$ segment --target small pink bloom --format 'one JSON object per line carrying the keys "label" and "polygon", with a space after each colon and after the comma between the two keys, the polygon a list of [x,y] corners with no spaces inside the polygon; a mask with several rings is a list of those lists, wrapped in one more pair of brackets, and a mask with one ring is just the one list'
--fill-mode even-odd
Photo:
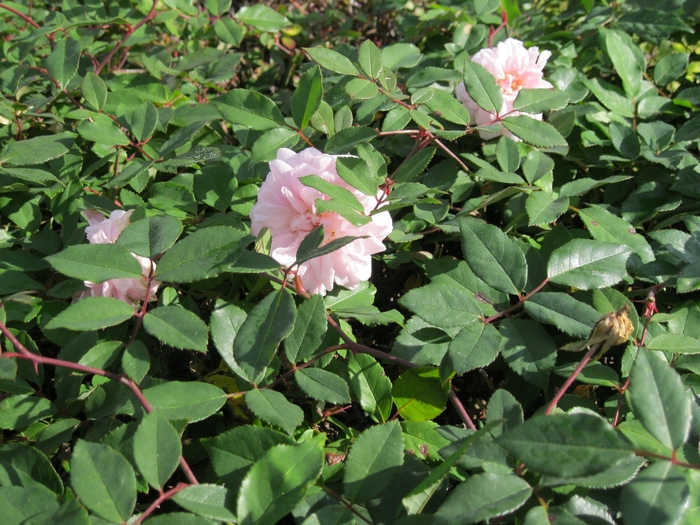
{"label": "small pink bloom", "polygon": [[336,161],[339,156],[322,153],[314,148],[308,148],[299,153],[282,147],[277,154],[277,159],[270,162],[270,172],[260,188],[257,201],[250,213],[252,234],[257,235],[263,227],[268,228],[272,237],[271,254],[281,265],[290,266],[295,262],[298,247],[307,234],[318,226],[323,225],[325,234],[324,243],[345,236],[364,236],[329,254],[307,261],[298,268],[298,275],[309,294],[324,294],[338,284],[347,288],[354,288],[371,277],[371,256],[384,250],[383,240],[392,230],[392,220],[389,212],[382,212],[371,216],[371,223],[357,227],[334,212],[316,213],[315,201],[319,199],[328,200],[327,196],[319,191],[303,185],[298,178],[309,175],[316,175],[331,183],[349,190],[357,197],[367,215],[377,206],[378,199],[364,194],[350,186],[336,172]]}
{"label": "small pink bloom", "polygon": [[[94,283],[84,280],[84,284],[88,289],[75,295],[73,300],[78,300],[88,297],[95,296],[116,298],[136,307],[139,301],[151,301],[156,299],[155,294],[160,283],[158,281],[152,280],[147,290],[148,276],[155,273],[156,267],[151,259],[132,254],[142,266],[142,278],[126,278],[114,279],[101,283]],[[129,219],[133,210],[128,211],[116,210],[111,213],[109,218],[105,218],[100,212],[89,210],[84,212],[89,224],[86,228],[86,236],[90,244],[101,244],[114,243],[122,232],[130,223]]]}
{"label": "small pink bloom", "polygon": [[[542,120],[542,114],[528,114],[513,110],[513,104],[521,89],[552,88],[552,84],[543,79],[543,70],[552,52],[544,50],[540,53],[537,47],[526,49],[521,41],[509,37],[494,48],[481,50],[474,55],[471,60],[481,65],[493,75],[501,88],[503,96],[503,105],[498,115],[493,112],[488,112],[479,107],[467,93],[463,81],[456,90],[457,99],[469,110],[472,122],[478,126],[486,126],[498,123],[498,117],[510,116],[527,115],[538,120]],[[520,140],[502,126],[497,133],[479,130],[481,138],[488,139],[501,135]]]}

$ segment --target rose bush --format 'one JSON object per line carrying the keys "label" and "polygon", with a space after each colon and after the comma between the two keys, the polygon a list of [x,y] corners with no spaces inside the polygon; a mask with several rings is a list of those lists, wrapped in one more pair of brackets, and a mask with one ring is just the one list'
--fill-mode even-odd
{"label": "rose bush", "polygon": [[[388,212],[371,213],[381,206],[381,191],[374,197],[366,195],[351,186],[338,175],[336,167],[337,156],[323,153],[314,148],[307,148],[298,153],[282,147],[277,153],[277,158],[269,163],[270,171],[261,186],[256,202],[250,213],[252,234],[257,235],[264,227],[269,230],[272,237],[270,255],[281,264],[288,267],[295,263],[300,242],[314,229],[321,226],[325,229],[322,245],[345,236],[361,237],[339,249],[301,264],[296,273],[307,293],[324,295],[336,284],[352,289],[370,278],[372,267],[372,255],[385,251],[385,246],[382,242],[392,230],[392,219]],[[337,213],[326,211],[319,214],[316,209],[316,199],[329,200],[328,196],[317,189],[304,185],[300,178],[315,175],[332,184],[350,191],[361,204],[365,214],[372,219],[365,225],[355,225]]]}

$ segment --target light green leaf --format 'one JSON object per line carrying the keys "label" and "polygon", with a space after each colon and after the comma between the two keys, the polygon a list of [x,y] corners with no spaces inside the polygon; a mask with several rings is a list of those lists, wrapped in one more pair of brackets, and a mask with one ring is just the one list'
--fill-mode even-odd
{"label": "light green leaf", "polygon": [[344,56],[337,52],[323,47],[315,47],[313,48],[304,48],[311,58],[313,60],[321,66],[333,72],[345,75],[359,76],[359,73],[351,61]]}
{"label": "light green leaf", "polygon": [[163,416],[170,420],[181,419],[195,422],[205,419],[218,411],[226,401],[226,396],[223,390],[209,383],[193,381],[189,382],[171,381],[148,388],[144,390],[144,396],[154,409],[160,411]]}
{"label": "light green leaf", "polygon": [[510,131],[516,136],[528,143],[538,147],[546,147],[546,148],[567,146],[567,143],[563,136],[551,125],[526,115],[510,116],[506,117],[501,121],[504,127]]}
{"label": "light green leaf", "polygon": [[299,129],[304,130],[307,126],[313,115],[320,107],[323,97],[323,91],[321,70],[318,66],[314,66],[305,72],[301,77],[292,98],[292,116]]}
{"label": "light green leaf", "polygon": [[253,389],[246,394],[245,398],[246,404],[253,413],[268,423],[278,426],[291,435],[303,420],[304,416],[302,409],[288,401],[285,396],[275,391],[267,389]]}
{"label": "light green leaf", "polygon": [[274,129],[285,125],[284,117],[273,101],[267,97],[255,91],[244,89],[232,89],[225,94],[211,100],[226,121],[256,130],[263,131]]}
{"label": "light green leaf", "polygon": [[478,106],[488,112],[495,112],[497,115],[502,109],[503,104],[502,91],[495,78],[492,74],[481,65],[470,60],[466,60],[464,63],[463,79],[467,93],[476,102]]}
{"label": "light green leaf", "polygon": [[242,22],[250,25],[259,30],[271,32],[277,32],[292,23],[286,17],[273,9],[263,4],[256,4],[249,6],[245,6],[238,10],[236,16]]}
{"label": "light green leaf", "polygon": [[394,383],[392,390],[392,396],[398,412],[402,418],[408,421],[422,422],[431,420],[441,414],[445,408],[450,388],[449,383],[441,381],[438,368],[411,368],[401,374]]}
{"label": "light green leaf", "polygon": [[235,493],[226,487],[221,485],[209,484],[196,484],[188,487],[174,495],[172,499],[180,506],[196,514],[209,518],[231,522],[236,520],[236,516],[233,512],[236,504]]}
{"label": "light green leaf", "polygon": [[61,90],[66,88],[66,87],[77,72],[82,49],[80,43],[76,40],[70,37],[65,37],[58,42],[48,58],[46,63],[48,71],[52,78],[58,82]]}
{"label": "light green leaf", "polygon": [[548,261],[547,270],[548,278],[553,282],[585,290],[610,286],[619,282],[627,275],[626,262],[631,252],[630,248],[624,245],[607,243],[582,239],[574,239],[563,246],[553,251]]}

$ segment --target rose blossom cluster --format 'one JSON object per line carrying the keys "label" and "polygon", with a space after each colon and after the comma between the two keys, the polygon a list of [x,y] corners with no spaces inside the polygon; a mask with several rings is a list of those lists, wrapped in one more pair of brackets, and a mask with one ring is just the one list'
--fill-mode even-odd
{"label": "rose blossom cluster", "polygon": [[[544,50],[540,53],[538,47],[525,48],[522,42],[516,39],[508,38],[493,48],[480,50],[470,60],[481,65],[493,75],[501,88],[503,97],[503,105],[498,114],[484,110],[468,95],[463,82],[458,86],[456,93],[457,99],[466,107],[470,114],[472,123],[478,126],[487,126],[497,123],[499,117],[510,116],[527,115],[538,120],[542,120],[542,114],[535,114],[523,113],[513,110],[514,101],[521,89],[546,88],[553,88],[552,84],[543,79],[543,70],[552,52]],[[486,140],[502,135],[518,140],[512,133],[502,126],[497,133],[479,130],[480,136]]]}
{"label": "rose blossom cluster", "polygon": [[337,173],[336,162],[338,156],[323,153],[314,148],[307,148],[299,153],[283,148],[278,151],[276,160],[269,162],[270,171],[260,189],[256,203],[250,213],[252,234],[256,235],[265,227],[269,229],[272,238],[270,255],[282,265],[289,266],[295,262],[298,248],[303,239],[318,226],[322,225],[325,233],[323,244],[344,236],[365,237],[356,240],[329,254],[314,258],[300,265],[296,274],[309,294],[324,294],[333,288],[334,283],[350,289],[369,279],[371,272],[371,255],[384,251],[383,239],[392,231],[392,220],[389,212],[380,212],[371,216],[371,222],[357,227],[335,212],[316,213],[316,199],[329,199],[322,192],[302,184],[300,177],[316,175],[328,182],[351,191],[362,205],[367,215],[376,208],[379,198],[366,195],[346,183]]}
{"label": "rose blossom cluster", "polygon": [[[74,300],[97,296],[115,298],[135,307],[141,301],[146,300],[150,301],[155,300],[155,294],[160,283],[152,279],[148,287],[148,276],[155,273],[156,266],[150,259],[132,254],[142,266],[142,278],[124,278],[114,279],[101,283],[94,283],[84,280],[84,284],[88,289],[75,295]],[[127,212],[120,210],[113,211],[107,219],[97,211],[88,210],[84,212],[89,224],[86,228],[85,233],[90,244],[99,244],[114,243],[125,228],[130,224],[129,220],[133,210]]]}

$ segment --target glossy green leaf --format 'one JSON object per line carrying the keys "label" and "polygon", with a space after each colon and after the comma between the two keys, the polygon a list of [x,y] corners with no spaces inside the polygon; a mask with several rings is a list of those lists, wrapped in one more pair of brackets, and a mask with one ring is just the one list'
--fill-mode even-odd
{"label": "glossy green leaf", "polygon": [[262,31],[276,32],[291,24],[285,16],[273,9],[263,4],[255,4],[257,5],[246,6],[239,10],[236,16],[242,22]]}
{"label": "glossy green leaf", "polygon": [[496,441],[516,458],[521,460],[531,469],[541,473],[557,476],[581,476],[594,474],[602,471],[633,456],[633,446],[618,434],[608,422],[599,417],[582,413],[577,414],[556,414],[535,417],[501,435]]}
{"label": "glossy green leaf", "polygon": [[289,513],[303,500],[310,488],[321,474],[324,463],[323,444],[325,437],[321,435],[307,440],[296,446],[278,445],[271,448],[262,459],[255,463],[243,481],[238,500],[238,524],[243,525],[272,525]]}
{"label": "glossy green leaf", "polygon": [[162,306],[147,312],[143,319],[144,328],[150,334],[166,344],[176,348],[195,350],[201,352],[207,352],[208,332],[206,324],[195,314],[179,306]]}
{"label": "glossy green leaf", "polygon": [[548,278],[553,282],[585,290],[604,287],[618,283],[627,275],[626,262],[631,252],[629,247],[622,245],[582,239],[575,239],[552,252],[547,267]]}
{"label": "glossy green leaf", "polygon": [[502,121],[503,126],[524,141],[538,147],[558,147],[567,146],[567,143],[563,136],[552,125],[525,115],[511,116],[505,117]]}
{"label": "glossy green leaf", "polygon": [[179,241],[166,252],[158,263],[157,276],[159,280],[169,282],[192,282],[213,277],[230,268],[235,263],[244,247],[253,239],[242,231],[228,226],[213,226],[201,229]]}
{"label": "glossy green leaf", "polygon": [[623,219],[598,206],[592,206],[578,211],[579,215],[586,225],[591,235],[595,240],[626,245],[635,253],[639,256],[643,263],[652,262],[655,258],[653,252],[649,244],[642,235],[638,234],[633,226]]}
{"label": "glossy green leaf", "polygon": [[301,389],[314,399],[336,404],[349,404],[351,401],[347,382],[340,376],[329,371],[318,368],[307,368],[298,370],[294,374],[294,378]]}
{"label": "glossy green leaf", "polygon": [[336,154],[341,154],[348,153],[361,144],[368,143],[378,135],[375,130],[365,127],[357,127],[353,126],[338,131],[326,142],[325,149],[325,153]]}
{"label": "glossy green leaf", "polygon": [[41,164],[50,160],[62,157],[67,153],[74,143],[75,133],[63,132],[56,134],[39,136],[24,140],[9,143],[8,148],[4,152],[0,158],[0,163],[4,164],[24,166],[29,165]]}
{"label": "glossy green leaf", "polygon": [[481,108],[488,112],[493,112],[498,113],[502,110],[503,102],[502,91],[495,78],[491,73],[482,66],[470,60],[466,60],[463,65],[463,79],[466,91],[469,95],[477,104]]}
{"label": "glossy green leaf", "polygon": [[532,226],[552,223],[568,210],[569,204],[569,198],[565,196],[561,197],[544,192],[533,192],[528,197],[526,203],[526,209],[529,221],[528,225]]}
{"label": "glossy green leaf", "polygon": [[625,525],[650,525],[678,523],[687,508],[689,493],[688,483],[682,470],[670,462],[665,461],[652,464],[643,471],[628,485],[623,489],[620,503]]}
{"label": "glossy green leaf", "polygon": [[576,299],[568,294],[559,292],[539,292],[526,301],[524,307],[526,312],[537,321],[553,325],[562,331],[572,336],[587,337],[595,324],[600,319],[600,314],[591,306]]}
{"label": "glossy green leaf", "polygon": [[226,395],[221,389],[211,384],[203,382],[188,382],[170,381],[165,383],[148,388],[143,391],[144,396],[154,409],[158,411],[169,420],[183,419],[195,422],[205,419],[218,411],[226,401]]}
{"label": "glossy green leaf", "polygon": [[183,228],[182,224],[177,218],[167,216],[152,216],[135,222],[122,231],[115,244],[125,247],[131,252],[143,257],[156,257],[170,248],[177,240],[182,232]]}
{"label": "glossy green leaf", "polygon": [[527,280],[527,266],[523,252],[516,245],[500,228],[472,218],[462,218],[460,222],[460,230],[462,242],[462,249],[467,263],[477,276],[494,288],[505,293],[516,294],[524,288]]}
{"label": "glossy green leaf", "polygon": [[[120,523],[128,520],[134,508],[136,501],[136,479],[133,469],[125,457],[107,445],[79,440],[74,448],[70,463],[71,471],[71,485],[79,499],[91,512],[108,521]],[[119,483],[114,482],[119,479]]]}
{"label": "glossy green leaf", "polygon": [[313,295],[301,304],[297,310],[297,317],[292,331],[284,342],[285,354],[291,363],[295,363],[308,357],[318,348],[322,341],[327,328],[327,324],[326,313],[323,298],[319,295]]}
{"label": "glossy green leaf", "polygon": [[140,383],[150,368],[151,362],[149,351],[143,342],[137,340],[124,349],[121,362],[123,372],[137,383]]}
{"label": "glossy green leaf", "polygon": [[133,454],[135,462],[141,474],[151,486],[160,491],[178,467],[182,450],[179,433],[167,419],[156,409],[141,420],[134,435]]}
{"label": "glossy green leaf", "polygon": [[344,56],[337,52],[323,47],[315,47],[313,48],[304,48],[304,49],[312,59],[321,66],[333,72],[345,75],[357,76],[359,73],[351,61]]}
{"label": "glossy green leaf", "polygon": [[392,402],[391,394],[392,384],[389,378],[385,375],[382,367],[374,358],[366,354],[359,353],[354,356],[350,357],[348,363],[348,373],[353,394],[358,399],[363,410],[372,415],[379,421],[384,422],[388,420]]}
{"label": "glossy green leaf", "polygon": [[245,29],[232,18],[220,18],[214,22],[213,27],[217,37],[226,43],[234,46],[238,46],[245,36]]}
{"label": "glossy green leaf", "polygon": [[108,146],[127,146],[131,143],[129,139],[115,121],[103,114],[97,114],[90,120],[83,121],[76,130],[81,137],[88,141]]}
{"label": "glossy green leaf", "polygon": [[628,398],[635,416],[653,436],[666,446],[673,450],[679,449],[687,439],[691,421],[691,400],[679,375],[666,361],[660,354],[640,350],[631,371],[631,376]]}
{"label": "glossy green leaf", "polygon": [[622,90],[618,87],[597,78],[583,80],[585,85],[598,99],[603,105],[613,112],[622,117],[629,118],[634,118],[634,110],[631,99],[627,98]]}
{"label": "glossy green leaf", "polygon": [[686,354],[695,354],[700,353],[700,338],[674,333],[663,333],[656,336],[645,345],[648,350],[653,350]]}
{"label": "glossy green leaf", "polygon": [[15,379],[17,372],[17,364],[15,360],[10,358],[6,358],[2,357],[4,358],[0,358],[0,380],[9,380],[11,381]]}
{"label": "glossy green leaf", "polygon": [[336,162],[336,167],[339,175],[343,180],[356,189],[367,195],[374,197],[377,195],[378,185],[377,179],[374,175],[374,170],[364,158],[349,157],[339,157]]}
{"label": "glossy green leaf", "polygon": [[635,97],[639,95],[642,85],[642,72],[634,53],[630,46],[630,39],[625,39],[620,31],[603,28],[601,31],[607,53],[616,70],[622,82],[626,94],[630,97]]}
{"label": "glossy green leaf", "polygon": [[438,416],[445,408],[449,392],[449,383],[441,381],[439,372],[437,368],[413,368],[402,373],[396,380],[392,388],[392,396],[398,412],[404,420],[421,422],[431,420]]}
{"label": "glossy green leaf", "polygon": [[546,111],[562,109],[566,106],[570,97],[568,93],[554,89],[537,88],[535,89],[524,89],[520,90],[513,104],[513,109],[521,112],[534,114]]}
{"label": "glossy green leaf", "polygon": [[108,91],[105,83],[99,76],[92,72],[87,72],[82,82],[82,94],[85,99],[94,109],[99,111],[107,102]]}
{"label": "glossy green leaf", "polygon": [[325,235],[325,231],[322,224],[306,235],[299,245],[297,252],[296,264],[300,265],[314,258],[329,254],[356,240],[359,237],[345,236],[336,238],[322,245]]}
{"label": "glossy green leaf", "polygon": [[251,166],[261,162],[267,162],[276,159],[277,151],[282,148],[291,148],[296,145],[299,140],[299,135],[295,130],[284,127],[278,127],[267,131],[254,143],[251,156],[249,162]]}
{"label": "glossy green leaf", "polygon": [[437,431],[438,424],[433,421],[403,421],[401,424],[404,440],[405,451],[421,459],[440,459],[439,450],[451,443]]}
{"label": "glossy green leaf", "polygon": [[448,350],[441,364],[441,374],[444,380],[453,371],[460,374],[486,366],[495,360],[498,354],[501,341],[501,336],[494,326],[478,321],[463,327],[453,340],[449,343]]}
{"label": "glossy green leaf", "polygon": [[348,500],[357,503],[362,503],[373,497],[389,484],[403,462],[403,437],[398,422],[393,421],[382,425],[376,425],[364,431],[357,439],[351,448],[347,457],[343,483],[345,489],[344,493]]}
{"label": "glossy green leaf", "polygon": [[143,270],[140,264],[125,247],[114,244],[83,244],[69,247],[58,253],[46,258],[53,268],[67,276],[96,283],[100,283],[112,279],[122,278],[141,279]]}
{"label": "glossy green leaf", "polygon": [[234,340],[233,355],[241,370],[250,382],[257,383],[262,379],[281,341],[291,333],[294,325],[296,314],[296,309],[294,301],[290,293],[284,289],[269,294],[250,312],[238,331]]}
{"label": "glossy green leaf", "polygon": [[469,524],[476,523],[509,513],[517,509],[525,503],[532,493],[532,489],[526,481],[512,474],[483,473],[472,476],[457,486],[451,493],[435,514],[439,518],[451,523],[458,523]]}
{"label": "glossy green leaf", "polygon": [[65,37],[58,42],[48,58],[46,64],[47,69],[52,78],[59,84],[59,89],[65,89],[77,72],[82,49],[80,43],[72,37]]}
{"label": "glossy green leaf", "polygon": [[[609,387],[614,388],[620,386],[620,380],[617,372],[613,369],[596,361],[592,361],[579,373],[576,380],[582,383]],[[560,376],[566,378],[570,377],[574,370],[579,364],[575,362],[559,366],[554,369],[555,373]]]}
{"label": "glossy green leaf", "polygon": [[382,53],[371,40],[366,40],[359,46],[358,57],[358,62],[363,71],[370,79],[377,79],[383,66],[382,59]]}
{"label": "glossy green leaf", "polygon": [[133,112],[128,117],[129,129],[138,142],[142,142],[150,137],[155,132],[158,121],[158,113],[156,108],[153,103],[149,101],[145,101],[134,108]]}
{"label": "glossy green leaf", "polygon": [[549,376],[549,371],[555,364],[557,352],[555,343],[550,336],[539,323],[521,319],[506,319],[501,322],[499,329],[501,336],[500,351],[505,361],[511,369],[521,376],[527,381],[541,388],[546,388]]}
{"label": "glossy green leaf", "polygon": [[320,107],[323,96],[322,75],[319,67],[311,67],[301,77],[292,98],[292,115],[296,124],[302,131],[306,128],[312,116]]}
{"label": "glossy green leaf", "polygon": [[465,326],[478,320],[481,314],[478,304],[474,298],[474,294],[465,288],[441,283],[433,283],[410,291],[399,300],[399,304],[415,313],[426,321],[438,327],[448,327]]}
{"label": "glossy green leaf", "polygon": [[262,131],[274,129],[285,125],[284,117],[273,101],[267,97],[254,91],[245,89],[232,89],[225,94],[210,100],[219,111],[224,119],[231,123]]}
{"label": "glossy green leaf", "polygon": [[9,486],[0,486],[0,504],[4,525],[25,525],[37,523],[48,523],[52,516],[59,510],[60,506],[55,494],[43,486],[36,485],[31,487]]}
{"label": "glossy green leaf", "polygon": [[208,518],[227,521],[235,521],[236,517],[233,512],[236,503],[235,494],[225,486],[210,484],[199,484],[197,485],[191,485],[173,496],[172,499],[179,505],[187,510]]}
{"label": "glossy green leaf", "polygon": [[[547,155],[537,150],[532,150],[527,155],[523,161],[522,166],[523,173],[527,181],[532,184],[552,171],[554,167],[554,161]],[[565,196],[562,191],[562,196]]]}
{"label": "glossy green leaf", "polygon": [[289,434],[293,433],[303,420],[304,415],[302,409],[291,403],[280,393],[272,390],[266,389],[259,390],[253,389],[246,394],[245,398],[246,404],[252,412],[266,422],[277,426],[281,428]]}
{"label": "glossy green leaf", "polygon": [[27,427],[36,421],[55,415],[58,411],[57,407],[50,401],[44,398],[32,395],[9,395],[0,401],[0,429],[17,430],[21,430]]}
{"label": "glossy green leaf", "polygon": [[26,443],[10,442],[0,446],[0,486],[17,486],[28,487],[40,485],[46,487],[59,496],[63,494],[64,488],[63,483],[48,458],[36,448]]}
{"label": "glossy green leaf", "polygon": [[88,297],[74,303],[51,319],[45,327],[50,330],[62,328],[77,331],[87,331],[96,330],[119,324],[131,318],[135,312],[132,306],[118,299],[107,297]]}
{"label": "glossy green leaf", "polygon": [[510,429],[514,428],[523,423],[524,419],[523,409],[519,402],[507,390],[501,389],[497,389],[493,394],[489,400],[487,408],[486,419],[486,423],[496,423],[496,426],[491,430],[491,434],[495,437],[499,436]]}
{"label": "glossy green leaf", "polygon": [[467,126],[470,121],[469,111],[450,93],[440,90],[435,90],[433,96],[426,103],[427,107],[437,116],[441,119],[448,121],[461,126]]}
{"label": "glossy green leaf", "polygon": [[496,149],[496,157],[501,170],[505,172],[515,172],[520,166],[520,154],[516,141],[504,136],[499,139]]}
{"label": "glossy green leaf", "polygon": [[119,341],[102,341],[90,349],[82,356],[78,362],[82,365],[89,366],[94,368],[103,369],[107,368],[114,360],[118,358],[122,348],[122,343]]}

